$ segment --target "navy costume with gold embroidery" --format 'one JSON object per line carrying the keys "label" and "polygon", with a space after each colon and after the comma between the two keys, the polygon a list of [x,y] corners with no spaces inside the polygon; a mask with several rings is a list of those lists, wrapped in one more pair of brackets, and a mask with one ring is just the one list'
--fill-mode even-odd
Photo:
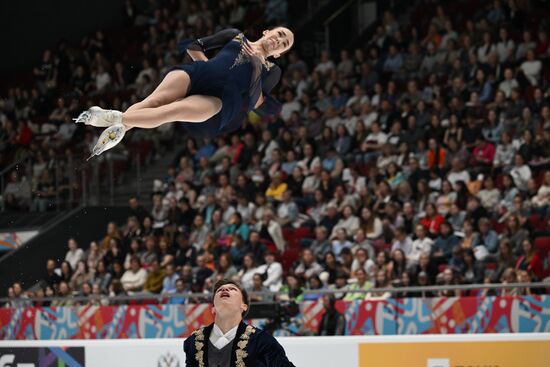
{"label": "navy costume with gold embroidery", "polygon": [[189,49],[209,52],[220,49],[218,53],[212,58],[207,61],[195,61],[190,64],[179,65],[176,68],[187,72],[190,77],[190,85],[186,95],[206,95],[220,98],[222,103],[221,111],[203,123],[194,123],[184,122],[186,127],[194,136],[205,137],[212,137],[237,130],[243,123],[247,112],[252,111],[262,92],[265,100],[255,111],[262,116],[275,114],[280,111],[281,104],[268,94],[280,79],[281,71],[279,67],[269,62],[263,64],[258,57],[252,56],[245,52],[243,46],[248,41],[238,29],[227,29],[210,36],[195,40],[180,41],[177,48],[183,53]]}
{"label": "navy costume with gold embroidery", "polygon": [[[224,367],[295,367],[287,358],[284,350],[272,335],[265,331],[246,324],[242,321],[237,330],[236,336],[232,343],[231,357],[220,366]],[[210,360],[209,355],[210,348],[215,348],[208,343],[214,323],[206,327],[201,328],[196,331],[184,341],[184,349],[186,356],[186,367],[214,367],[209,365]]]}

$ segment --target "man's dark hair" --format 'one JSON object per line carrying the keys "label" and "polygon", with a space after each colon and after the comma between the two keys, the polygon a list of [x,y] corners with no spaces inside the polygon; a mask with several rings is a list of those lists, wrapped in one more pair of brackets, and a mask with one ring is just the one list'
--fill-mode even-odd
{"label": "man's dark hair", "polygon": [[250,303],[248,294],[246,290],[238,283],[232,280],[228,279],[223,279],[218,281],[217,281],[214,287],[212,298],[212,304],[214,304],[214,301],[215,295],[218,289],[223,286],[229,284],[231,284],[237,287],[241,293],[242,297],[243,303],[247,305],[247,310],[242,312],[242,318],[244,319],[248,313],[250,309]]}

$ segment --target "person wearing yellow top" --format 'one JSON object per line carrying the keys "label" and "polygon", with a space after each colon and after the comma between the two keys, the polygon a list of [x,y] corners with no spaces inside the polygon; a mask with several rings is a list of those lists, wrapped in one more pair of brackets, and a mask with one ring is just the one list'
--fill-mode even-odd
{"label": "person wearing yellow top", "polygon": [[152,262],[150,271],[148,274],[146,281],[143,288],[144,292],[156,293],[160,293],[163,283],[164,277],[165,279],[165,274],[164,270],[160,269],[159,261],[156,259]]}
{"label": "person wearing yellow top", "polygon": [[287,185],[286,183],[282,181],[281,173],[277,172],[273,177],[271,184],[269,186],[266,191],[266,197],[273,200],[282,201],[283,194],[287,189]]}

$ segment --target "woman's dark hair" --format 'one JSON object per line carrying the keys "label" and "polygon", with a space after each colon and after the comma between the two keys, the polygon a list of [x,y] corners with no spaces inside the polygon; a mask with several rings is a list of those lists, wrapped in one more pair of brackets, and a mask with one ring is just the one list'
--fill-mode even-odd
{"label": "woman's dark hair", "polygon": [[250,309],[250,302],[249,297],[247,291],[243,288],[242,288],[240,284],[232,280],[228,279],[222,279],[217,282],[214,286],[214,288],[212,296],[212,305],[214,302],[215,295],[218,289],[223,286],[229,284],[233,285],[238,288],[241,293],[242,297],[243,303],[247,305],[247,310],[242,312],[242,318],[244,319],[248,313]]}

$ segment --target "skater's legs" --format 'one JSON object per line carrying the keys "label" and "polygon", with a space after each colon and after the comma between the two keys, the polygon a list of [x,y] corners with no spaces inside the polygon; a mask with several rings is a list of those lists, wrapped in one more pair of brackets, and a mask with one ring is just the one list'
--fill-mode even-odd
{"label": "skater's legs", "polygon": [[157,107],[136,109],[126,111],[123,115],[123,124],[128,128],[134,127],[147,128],[154,128],[166,123],[177,121],[182,121],[198,123],[203,122],[216,114],[221,110],[222,104],[221,100],[217,97],[202,95],[194,95]]}

